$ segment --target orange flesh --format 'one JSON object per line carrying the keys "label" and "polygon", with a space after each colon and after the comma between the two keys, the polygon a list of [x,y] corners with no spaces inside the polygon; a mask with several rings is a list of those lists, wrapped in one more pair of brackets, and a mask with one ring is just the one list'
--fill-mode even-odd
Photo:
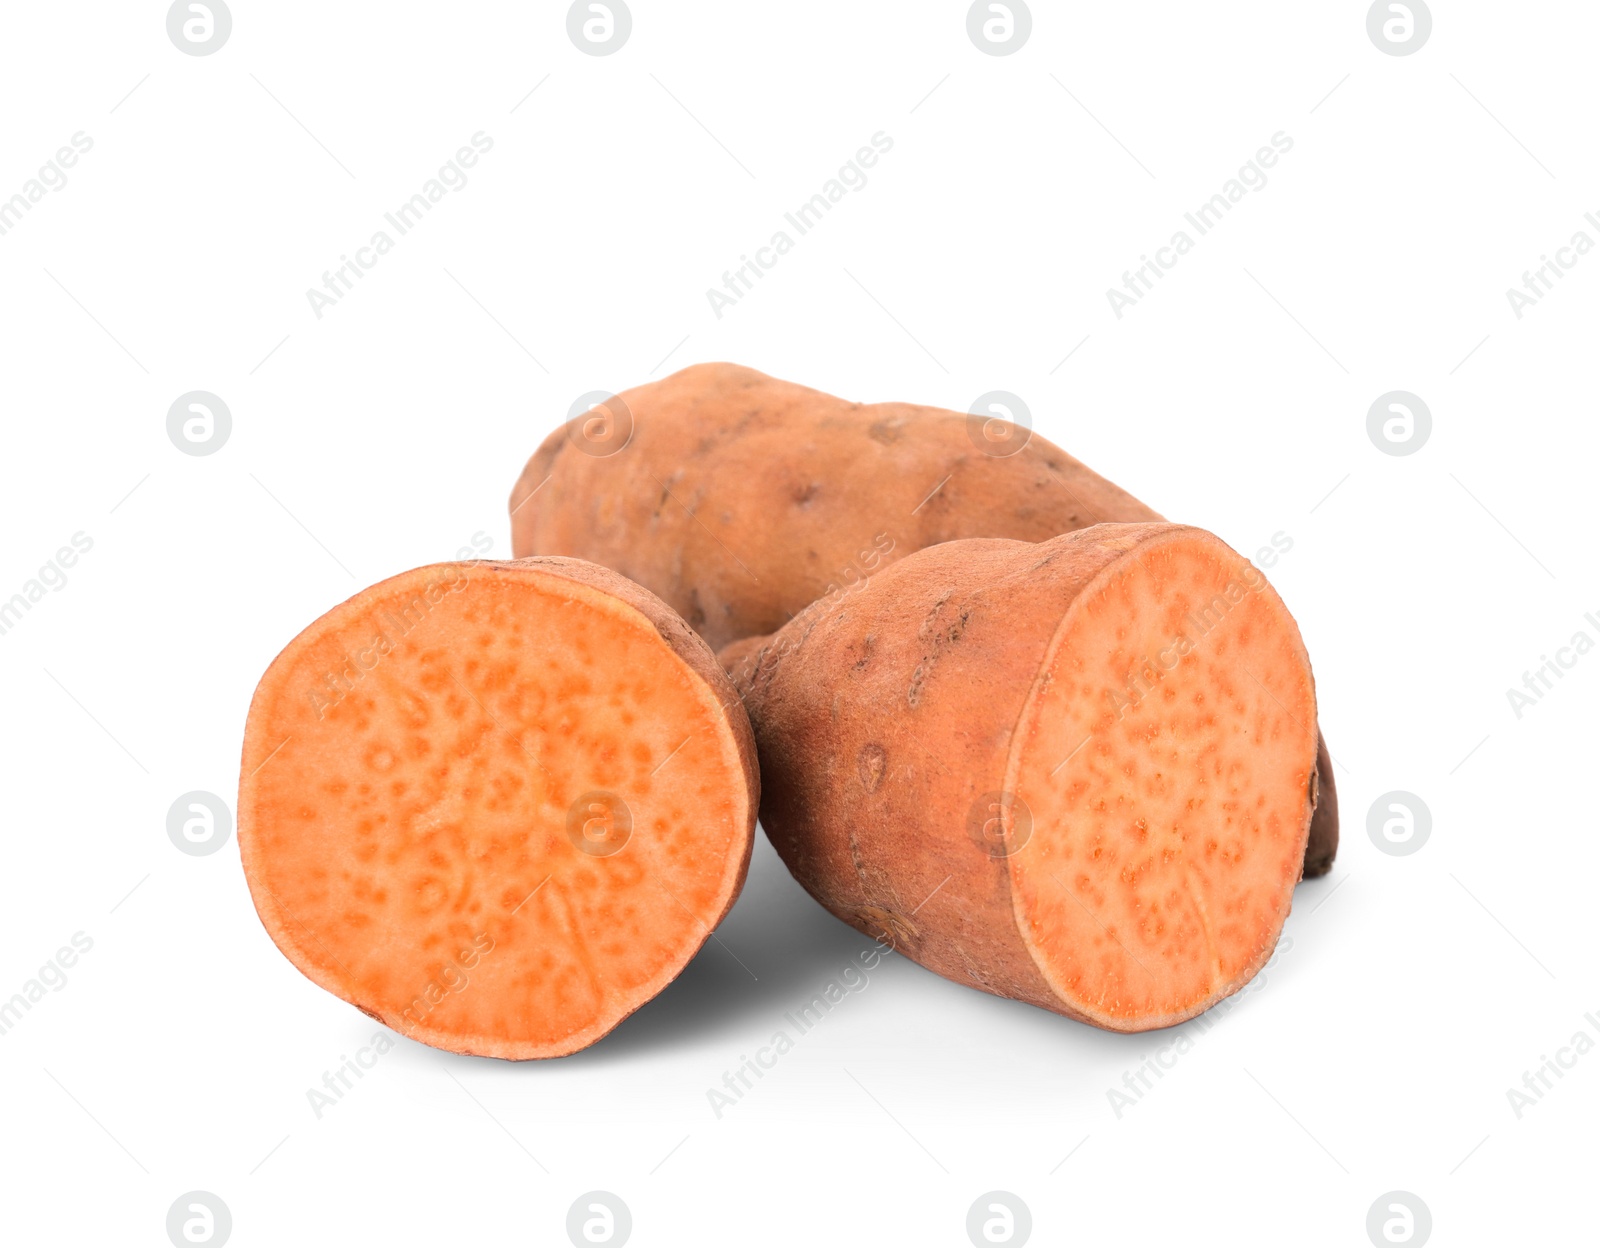
{"label": "orange flesh", "polygon": [[280,948],[308,977],[404,1034],[455,1051],[524,1059],[569,1053],[597,1039],[672,980],[703,943],[741,881],[749,849],[749,797],[735,740],[713,693],[635,608],[599,590],[529,567],[457,564],[418,569],[371,588],[323,617],[293,641],[263,677],[249,716],[242,769],[238,838],[257,912]]}
{"label": "orange flesh", "polygon": [[1215,539],[1189,532],[1142,545],[1102,573],[1075,602],[1062,622],[1020,723],[1007,785],[1032,815],[1031,837],[1008,859],[1018,926],[1048,983],[1072,1008],[1102,1026],[1122,1031],[1179,1023],[1236,990],[1271,954],[1301,871],[1310,814],[1307,791],[1316,756],[1316,710],[1311,673],[1297,629],[1282,602],[1254,568]]}

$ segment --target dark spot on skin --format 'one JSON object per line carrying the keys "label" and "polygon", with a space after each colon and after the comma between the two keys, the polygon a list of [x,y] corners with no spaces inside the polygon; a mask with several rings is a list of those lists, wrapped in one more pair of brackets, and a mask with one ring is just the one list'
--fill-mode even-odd
{"label": "dark spot on skin", "polygon": [[927,638],[933,630],[939,614],[952,595],[953,591],[947,590],[940,595],[927,612],[922,623],[919,628],[919,637]]}
{"label": "dark spot on skin", "polygon": [[903,435],[899,422],[886,420],[879,420],[868,427],[868,435],[874,440],[885,445],[889,445],[900,440]]}
{"label": "dark spot on skin", "polygon": [[[658,481],[661,487],[661,493],[657,501],[654,514],[656,518],[660,517],[662,511],[670,500],[676,499],[683,502],[681,494],[675,493],[674,487],[680,485],[684,473],[680,471],[663,480]],[[685,509],[693,513],[693,507],[685,503]]]}
{"label": "dark spot on skin", "polygon": [[812,482],[804,485],[796,485],[792,492],[792,501],[798,506],[808,506],[819,492],[821,487],[818,483]]}

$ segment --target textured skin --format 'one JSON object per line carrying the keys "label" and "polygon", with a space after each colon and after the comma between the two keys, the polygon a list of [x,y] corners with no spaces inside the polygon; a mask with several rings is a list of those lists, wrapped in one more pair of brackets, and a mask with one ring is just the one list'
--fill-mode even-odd
{"label": "textured skin", "polygon": [[[1159,1017],[1119,1021],[1077,1010],[1049,987],[1018,928],[1009,867],[972,840],[967,815],[980,795],[1002,790],[1016,730],[1052,639],[1068,608],[1100,572],[1176,534],[1222,543],[1183,525],[1149,524],[1091,528],[1036,545],[1006,540],[968,540],[925,550],[887,569],[846,604],[815,603],[773,637],[737,642],[721,651],[752,715],[765,774],[761,823],[792,873],[831,913],[954,981],[1116,1030],[1144,1030],[1176,1024],[1238,990],[1268,958],[1288,909],[1293,877],[1284,881],[1275,926],[1247,968],[1192,1008]],[[1299,863],[1312,813],[1307,792],[1287,862]],[[1307,785],[1314,766],[1309,737],[1299,783]],[[1295,632],[1294,646],[1308,681],[1309,669]]]}
{"label": "textured skin", "polygon": [[[1101,522],[1159,522],[1161,515],[1035,433],[1012,454],[992,454],[982,417],[902,403],[856,404],[731,363],[698,364],[618,396],[611,439],[600,446],[586,436],[583,416],[554,430],[529,461],[511,494],[513,553],[573,555],[616,569],[661,597],[717,650],[740,639],[773,633],[814,600],[848,597],[881,568],[930,545],[965,538],[992,537],[1039,542]],[[1333,773],[1326,760],[1319,767],[1320,804],[1305,875],[1328,871],[1339,839]]]}
{"label": "textured skin", "polygon": [[1006,537],[1037,542],[1105,519],[1155,520],[1161,517],[1040,437],[1007,458],[984,455],[969,437],[967,416],[900,403],[858,405],[731,364],[698,365],[620,395],[632,416],[633,434],[625,448],[607,457],[586,454],[565,425],[551,434],[530,461],[511,496],[514,554],[570,554],[615,568],[660,596],[716,649],[739,638],[773,632],[810,602],[864,579],[884,563],[932,544],[967,537]]}

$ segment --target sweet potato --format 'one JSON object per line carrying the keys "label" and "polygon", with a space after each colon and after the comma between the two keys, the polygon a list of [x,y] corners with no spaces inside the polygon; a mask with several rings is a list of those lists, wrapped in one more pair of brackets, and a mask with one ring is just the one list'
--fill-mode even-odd
{"label": "sweet potato", "polygon": [[1294,620],[1258,570],[1215,537],[1193,527],[1107,523],[1039,543],[970,538],[930,547],[891,564],[850,597],[816,602],[773,636],[724,649],[754,722],[763,771],[762,824],[791,872],[831,913],[950,979],[1117,1031],[1140,1031],[1181,1023],[1242,987],[1273,953],[1306,852],[1318,744],[1313,676]]}
{"label": "sweet potato", "polygon": [[528,463],[510,498],[514,553],[575,555],[614,568],[659,595],[717,650],[733,640],[773,632],[815,599],[848,591],[878,568],[928,545],[965,537],[1007,537],[1036,542],[1104,520],[1157,520],[1162,517],[1041,438],[1033,437],[1011,456],[990,456],[979,450],[965,415],[906,404],[857,405],[735,365],[693,365],[661,381],[626,392],[553,432]]}
{"label": "sweet potato", "polygon": [[[555,430],[532,456],[510,499],[514,553],[574,555],[613,567],[661,596],[718,650],[738,639],[772,633],[813,600],[849,596],[881,568],[926,546],[962,538],[991,537],[1041,541],[1103,521],[1160,521],[1158,513],[1043,438],[981,417],[901,403],[855,404],[733,364],[703,364],[626,392]],[[1338,842],[1337,808],[1331,763],[1324,752],[1317,779],[1318,805],[1304,874],[1328,871]]]}
{"label": "sweet potato", "polygon": [[306,977],[396,1030],[439,1049],[516,1059],[560,1056],[592,1044],[676,977],[732,905],[748,867],[759,793],[753,740],[745,710],[707,645],[660,600],[612,571],[568,558],[432,565],[383,581],[334,608],[295,638],[266,670],[252,701],[244,735],[237,837],[252,898],[271,939]]}

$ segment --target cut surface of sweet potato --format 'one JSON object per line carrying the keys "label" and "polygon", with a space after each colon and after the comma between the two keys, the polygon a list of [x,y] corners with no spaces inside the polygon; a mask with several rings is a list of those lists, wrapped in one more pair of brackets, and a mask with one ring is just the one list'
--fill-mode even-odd
{"label": "cut surface of sweet potato", "polygon": [[575,560],[550,558],[512,562],[433,565],[384,581],[337,607],[296,637],[266,671],[250,708],[243,753],[238,820],[240,850],[257,912],[277,946],[307,977],[405,1035],[450,1051],[520,1059],[563,1055],[594,1042],[674,979],[730,907],[748,867],[758,789],[748,720],[710,650],[665,605],[614,572]]}
{"label": "cut surface of sweet potato", "polygon": [[1308,811],[1307,784],[1316,749],[1314,692],[1297,629],[1256,571],[1216,540],[1192,531],[1143,545],[1106,570],[1074,601],[1051,643],[1019,722],[1004,788],[1030,811],[1037,836],[1007,859],[1018,927],[1051,988],[1074,1010],[1103,1025],[1175,1021],[1243,984],[1275,944],[1301,869]]}

